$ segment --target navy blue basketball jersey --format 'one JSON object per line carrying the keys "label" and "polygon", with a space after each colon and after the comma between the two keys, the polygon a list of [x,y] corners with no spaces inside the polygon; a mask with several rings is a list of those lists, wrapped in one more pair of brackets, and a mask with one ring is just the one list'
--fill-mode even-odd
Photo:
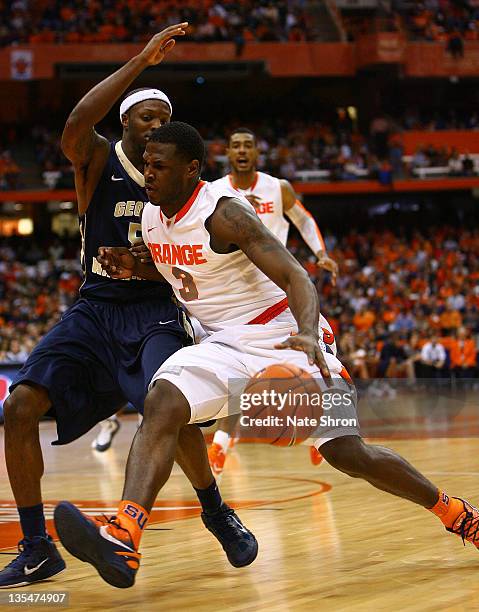
{"label": "navy blue basketball jersey", "polygon": [[85,279],[80,289],[80,297],[112,301],[137,301],[144,298],[165,297],[172,295],[170,284],[137,279],[119,280],[111,279],[102,269],[96,258],[99,246],[120,246],[129,247],[141,237],[141,214],[144,206],[148,200],[144,186],[144,177],[128,159],[124,153],[120,142],[111,143],[109,156],[102,175],[86,212],[80,219],[80,229],[82,240],[82,265]]}

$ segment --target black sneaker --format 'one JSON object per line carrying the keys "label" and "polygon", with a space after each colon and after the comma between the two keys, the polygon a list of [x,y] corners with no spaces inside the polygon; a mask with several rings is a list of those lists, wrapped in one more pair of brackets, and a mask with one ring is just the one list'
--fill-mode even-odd
{"label": "black sneaker", "polygon": [[18,547],[19,555],[8,564],[4,569],[0,571],[0,588],[9,588],[22,586],[48,579],[64,570],[66,566],[50,536],[44,537],[39,536],[32,538],[25,538],[19,542]]}
{"label": "black sneaker", "polygon": [[218,540],[222,546],[230,563],[235,567],[243,567],[252,563],[256,558],[258,551],[258,544],[255,537],[242,523],[232,508],[223,503],[219,511],[213,514],[202,513],[201,517],[205,526]]}

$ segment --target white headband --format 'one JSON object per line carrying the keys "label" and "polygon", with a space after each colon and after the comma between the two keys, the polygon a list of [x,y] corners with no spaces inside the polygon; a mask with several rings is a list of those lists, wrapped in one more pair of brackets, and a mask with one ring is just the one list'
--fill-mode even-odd
{"label": "white headband", "polygon": [[165,93],[157,89],[147,89],[138,91],[130,95],[124,99],[120,106],[120,121],[123,115],[133,106],[138,103],[146,100],[155,99],[163,101],[168,105],[171,115],[172,111],[172,105],[169,99]]}

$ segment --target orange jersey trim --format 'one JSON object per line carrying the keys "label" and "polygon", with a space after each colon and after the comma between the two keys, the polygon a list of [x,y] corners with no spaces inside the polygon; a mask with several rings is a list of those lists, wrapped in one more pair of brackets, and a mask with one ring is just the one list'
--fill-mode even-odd
{"label": "orange jersey trim", "polygon": [[160,208],[160,218],[163,223],[166,219],[166,224],[169,225],[173,219],[173,224],[179,221],[188,213],[196,199],[201,188],[205,185],[205,181],[200,180],[197,185],[193,193],[188,200],[176,214],[172,219],[164,218]]}
{"label": "orange jersey trim", "polygon": [[265,324],[272,320],[277,316],[283,312],[288,308],[288,299],[284,298],[283,300],[267,309],[262,313],[247,323],[248,325],[257,324]]}

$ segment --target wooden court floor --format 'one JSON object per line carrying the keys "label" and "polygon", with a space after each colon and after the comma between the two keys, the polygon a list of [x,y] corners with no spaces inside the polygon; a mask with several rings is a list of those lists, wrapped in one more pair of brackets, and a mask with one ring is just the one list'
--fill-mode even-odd
{"label": "wooden court floor", "polygon": [[[68,569],[54,580],[27,587],[31,591],[69,591],[70,610],[169,610],[272,611],[305,610],[326,611],[479,610],[479,550],[444,531],[438,520],[422,509],[378,491],[363,482],[351,479],[322,464],[319,468],[310,465],[307,447],[279,449],[264,445],[241,444],[231,454],[221,483],[223,497],[236,507],[243,521],[255,532],[261,548],[257,560],[245,570],[230,567],[220,547],[201,523],[197,501],[188,483],[177,467],[158,500],[142,546],[143,560],[134,588],[127,590],[114,589],[103,582],[89,565],[82,564],[63,551]],[[124,464],[136,423],[127,417],[112,449],[100,455],[89,448],[93,433],[67,447],[57,448],[48,445],[54,437],[53,423],[43,423],[40,429],[45,452],[44,500],[49,513],[56,500],[67,499],[80,503],[86,511],[99,514],[114,508],[121,493]],[[431,439],[387,442],[451,494],[464,496],[474,503],[479,503],[479,438]],[[3,457],[0,463],[0,562],[9,563],[19,532]],[[0,427],[1,445],[3,450],[3,431]]]}

